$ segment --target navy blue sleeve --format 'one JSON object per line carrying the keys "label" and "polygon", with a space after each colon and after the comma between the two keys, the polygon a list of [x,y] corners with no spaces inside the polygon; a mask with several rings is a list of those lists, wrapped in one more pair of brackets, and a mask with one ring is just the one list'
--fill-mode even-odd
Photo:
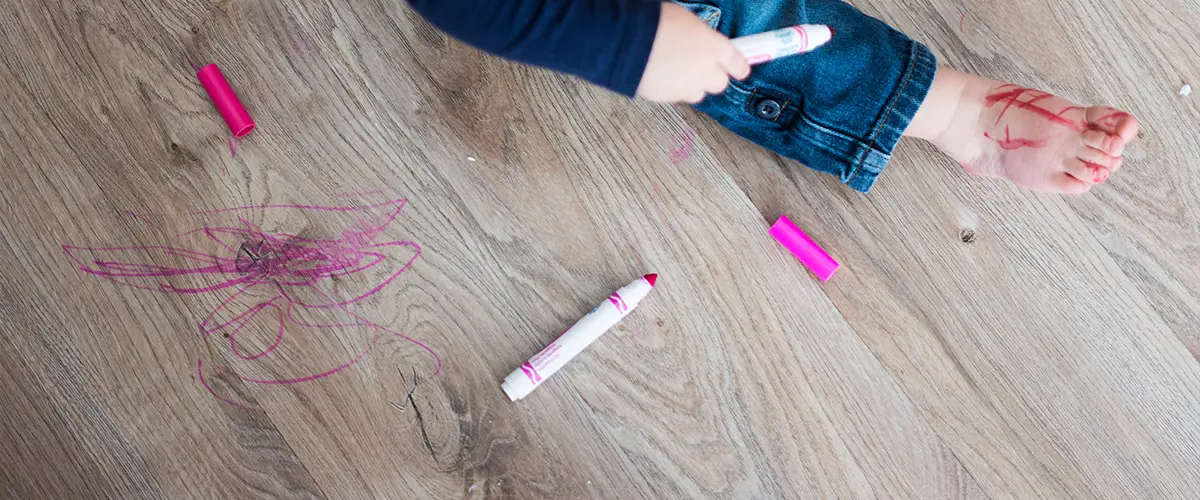
{"label": "navy blue sleeve", "polygon": [[498,56],[575,75],[593,83],[630,97],[634,95],[643,75],[659,22],[661,0],[408,0],[413,8],[431,23],[457,39]]}

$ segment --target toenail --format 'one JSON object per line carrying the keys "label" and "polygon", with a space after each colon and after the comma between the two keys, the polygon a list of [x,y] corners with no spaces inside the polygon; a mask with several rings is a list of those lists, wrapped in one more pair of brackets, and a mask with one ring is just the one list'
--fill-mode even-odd
{"label": "toenail", "polygon": [[964,243],[970,244],[976,242],[976,233],[973,229],[967,228],[960,231],[960,240]]}

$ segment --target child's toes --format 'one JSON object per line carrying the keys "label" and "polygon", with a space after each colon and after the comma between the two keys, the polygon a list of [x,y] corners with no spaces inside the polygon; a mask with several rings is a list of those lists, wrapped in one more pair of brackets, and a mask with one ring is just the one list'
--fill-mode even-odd
{"label": "child's toes", "polygon": [[1139,125],[1137,119],[1128,113],[1113,108],[1103,107],[1093,107],[1087,109],[1086,118],[1089,130],[1100,130],[1119,137],[1125,143],[1132,141],[1137,135]]}
{"label": "child's toes", "polygon": [[1066,167],[1066,173],[1080,181],[1091,184],[1098,184],[1104,182],[1112,171],[1110,167],[1100,164],[1094,163],[1077,158],[1067,162]]}
{"label": "child's toes", "polygon": [[1116,127],[1116,133],[1122,140],[1126,144],[1132,141],[1137,137],[1139,130],[1139,123],[1135,116],[1126,113],[1119,121]]}
{"label": "child's toes", "polygon": [[1122,162],[1122,158],[1111,156],[1099,150],[1085,147],[1080,149],[1077,154],[1077,158],[1088,164],[1092,164],[1107,168],[1114,171]]}
{"label": "child's toes", "polygon": [[1100,151],[1112,157],[1121,157],[1125,148],[1125,141],[1118,135],[1099,130],[1087,130],[1082,133],[1082,140],[1084,144],[1089,147]]}
{"label": "child's toes", "polygon": [[1059,173],[1054,176],[1052,180],[1054,189],[1058,192],[1066,194],[1082,194],[1087,192],[1092,188],[1093,184],[1079,180],[1072,175],[1067,173]]}

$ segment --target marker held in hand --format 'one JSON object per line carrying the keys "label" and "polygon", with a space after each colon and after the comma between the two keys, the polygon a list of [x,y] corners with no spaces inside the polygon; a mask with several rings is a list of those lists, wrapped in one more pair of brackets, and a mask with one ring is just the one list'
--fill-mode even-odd
{"label": "marker held in hand", "polygon": [[789,56],[809,52],[829,42],[835,31],[827,25],[798,25],[792,27],[736,38],[731,40],[736,49],[744,56],[749,64],[754,65]]}

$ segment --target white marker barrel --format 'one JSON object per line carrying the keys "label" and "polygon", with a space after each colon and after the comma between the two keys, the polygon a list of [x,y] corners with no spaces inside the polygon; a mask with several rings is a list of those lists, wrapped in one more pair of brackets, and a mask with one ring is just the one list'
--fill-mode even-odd
{"label": "white marker barrel", "polygon": [[511,400],[515,401],[526,396],[563,366],[625,317],[645,298],[652,289],[657,278],[655,273],[640,278],[615,292],[606,300],[504,379],[501,387]]}
{"label": "white marker barrel", "polygon": [[791,27],[733,39],[732,42],[737,50],[744,56],[751,65],[761,64],[772,60],[811,51],[827,43],[832,39],[833,31],[830,27],[823,25],[799,25]]}

